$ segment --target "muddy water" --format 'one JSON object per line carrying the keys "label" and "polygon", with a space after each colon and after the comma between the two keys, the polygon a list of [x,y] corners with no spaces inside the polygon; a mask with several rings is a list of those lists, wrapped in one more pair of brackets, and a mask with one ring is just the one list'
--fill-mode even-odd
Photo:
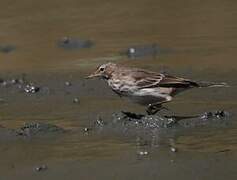
{"label": "muddy water", "polygon": [[[0,179],[77,179],[156,179],[160,178],[167,179],[236,179],[237,175],[236,170],[237,149],[236,94],[237,19],[236,8],[237,4],[234,0],[224,1],[207,0],[202,2],[194,0],[173,2],[158,0],[101,1],[53,0],[45,2],[39,1],[21,0],[23,1],[2,1],[0,8],[0,45],[11,45],[16,48],[7,53],[0,51],[0,62],[1,78],[6,79],[18,78],[26,73],[26,79],[44,88],[37,94],[26,94],[14,87],[1,87],[0,125],[9,128],[16,128],[21,126],[24,122],[37,121],[55,124],[71,131],[57,137],[53,137],[13,140],[1,136],[0,153]],[[172,110],[181,115],[197,114],[218,109],[223,109],[231,113],[226,122],[209,126],[186,128],[174,133],[166,132],[160,136],[158,131],[142,145],[138,142],[142,137],[112,130],[86,133],[81,132],[85,127],[89,127],[99,117],[109,121],[112,113],[124,110],[135,112],[143,112],[144,108],[121,99],[112,93],[102,81],[94,80],[88,81],[83,78],[98,65],[107,61],[154,70],[164,70],[173,74],[195,79],[229,83],[231,88],[201,89],[189,91],[177,97],[175,101],[168,105]],[[120,53],[130,47],[154,43],[169,51],[155,56],[149,56],[136,59],[130,59],[126,56],[120,57]],[[95,42],[91,48],[69,50],[58,47],[58,41],[65,36]],[[45,172],[34,172],[34,167],[45,164],[49,167]],[[175,153],[170,151],[170,146],[175,146],[179,150]],[[65,81],[70,81],[72,86],[66,86]],[[79,99],[79,103],[72,103],[75,98]],[[138,155],[146,151],[148,155]]]}

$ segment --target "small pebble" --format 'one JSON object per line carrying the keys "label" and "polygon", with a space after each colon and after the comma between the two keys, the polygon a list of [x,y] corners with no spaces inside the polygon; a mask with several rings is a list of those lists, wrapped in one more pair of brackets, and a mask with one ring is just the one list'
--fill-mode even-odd
{"label": "small pebble", "polygon": [[64,44],[68,44],[70,42],[70,38],[68,37],[64,37],[63,36],[62,41]]}
{"label": "small pebble", "polygon": [[39,91],[40,89],[41,88],[31,85],[30,86],[29,84],[25,86],[24,91],[27,93],[35,93]]}
{"label": "small pebble", "polygon": [[212,117],[213,117],[213,113],[211,112],[206,112],[206,114],[205,112],[203,116],[201,116],[201,119],[208,119]]}
{"label": "small pebble", "polygon": [[138,154],[142,156],[147,155],[148,155],[148,151],[139,151]]}
{"label": "small pebble", "polygon": [[42,166],[38,166],[33,169],[38,172],[43,171],[48,169],[49,168],[45,165],[40,165]]}
{"label": "small pebble", "polygon": [[88,133],[91,129],[92,128],[84,128],[83,131],[84,133]]}
{"label": "small pebble", "polygon": [[203,114],[200,118],[206,120],[206,119],[215,118],[222,118],[228,115],[228,113],[223,110],[218,110],[214,112],[207,112]]}
{"label": "small pebble", "polygon": [[134,54],[136,52],[135,48],[129,48],[128,50],[130,54]]}
{"label": "small pebble", "polygon": [[4,81],[0,84],[5,87],[9,84],[5,81]]}
{"label": "small pebble", "polygon": [[71,82],[67,81],[65,83],[66,86],[71,86],[72,85]]}
{"label": "small pebble", "polygon": [[18,83],[18,79],[13,79],[9,82],[11,82],[11,84],[17,84]]}
{"label": "small pebble", "polygon": [[215,116],[218,118],[225,117],[226,115],[225,111],[224,110],[220,110],[215,112]]}
{"label": "small pebble", "polygon": [[125,52],[128,57],[131,58],[139,58],[147,56],[156,56],[157,54],[160,50],[160,49],[157,44],[150,44],[148,45],[140,45],[128,48]]}
{"label": "small pebble", "polygon": [[171,147],[170,150],[172,152],[177,152],[177,149],[173,147]]}
{"label": "small pebble", "polygon": [[78,98],[74,98],[73,101],[73,103],[79,103],[79,99]]}
{"label": "small pebble", "polygon": [[176,122],[175,118],[169,118],[167,119],[168,121],[169,126],[170,124],[174,124]]}
{"label": "small pebble", "polygon": [[100,126],[104,126],[104,122],[100,117],[96,120],[96,124]]}

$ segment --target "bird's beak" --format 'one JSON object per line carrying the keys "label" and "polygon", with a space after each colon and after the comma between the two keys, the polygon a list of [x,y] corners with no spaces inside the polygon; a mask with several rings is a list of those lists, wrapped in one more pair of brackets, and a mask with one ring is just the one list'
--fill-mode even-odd
{"label": "bird's beak", "polygon": [[89,79],[100,76],[100,75],[95,72],[96,73],[93,73],[86,77],[86,79]]}

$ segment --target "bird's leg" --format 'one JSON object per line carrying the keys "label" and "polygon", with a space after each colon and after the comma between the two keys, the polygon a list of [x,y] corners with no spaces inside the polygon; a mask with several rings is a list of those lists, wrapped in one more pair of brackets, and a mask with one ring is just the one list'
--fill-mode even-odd
{"label": "bird's leg", "polygon": [[162,106],[163,103],[155,103],[153,104],[149,104],[147,110],[146,111],[148,115],[153,115],[162,110],[165,110],[171,113],[173,117],[174,115],[175,117],[175,113],[173,111],[166,107]]}
{"label": "bird's leg", "polygon": [[158,111],[159,110],[153,107],[155,106],[148,105],[147,109],[146,110],[147,114],[149,115],[153,115],[157,113]]}
{"label": "bird's leg", "polygon": [[[166,103],[171,101],[172,99],[172,97],[167,95],[165,99],[165,100],[155,103],[151,104],[149,104],[147,109],[146,111],[148,115],[153,115],[160,111],[160,110],[164,109],[168,111],[171,111],[167,108],[162,106],[163,103]],[[172,110],[171,112],[173,113]]]}
{"label": "bird's leg", "polygon": [[160,111],[160,110],[165,109],[167,110],[167,108],[163,107],[161,103],[157,104],[158,103],[154,104],[149,104],[147,110],[146,111],[148,115],[153,115]]}

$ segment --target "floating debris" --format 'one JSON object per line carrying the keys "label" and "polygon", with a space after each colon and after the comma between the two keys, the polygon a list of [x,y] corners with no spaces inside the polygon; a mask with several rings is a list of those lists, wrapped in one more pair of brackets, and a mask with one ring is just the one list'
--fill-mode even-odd
{"label": "floating debris", "polygon": [[202,115],[199,117],[202,119],[218,118],[223,118],[229,116],[229,113],[223,110],[216,110],[218,111],[210,112],[206,112]]}
{"label": "floating debris", "polygon": [[147,152],[149,151],[140,151],[139,150],[138,155],[143,156],[150,154]]}
{"label": "floating debris", "polygon": [[86,48],[90,48],[95,44],[90,40],[85,40],[74,38],[67,37],[63,37],[60,41],[59,39],[58,45],[59,47],[70,50],[74,50]]}
{"label": "floating debris", "polygon": [[11,129],[4,127],[3,128],[0,124],[0,142],[3,142],[11,140],[27,139],[40,138],[51,138],[62,137],[59,135],[61,135],[69,131],[70,130],[66,130],[58,126],[51,124],[36,122],[31,122],[29,123],[25,123],[22,127],[15,129]]}
{"label": "floating debris", "polygon": [[95,124],[97,126],[102,127],[106,124],[105,123],[101,118],[100,116],[96,121]]}
{"label": "floating debris", "polygon": [[37,93],[40,89],[40,88],[31,84],[27,84],[24,89],[25,92],[28,93],[33,93],[31,94]]}
{"label": "floating debris", "polygon": [[92,129],[93,128],[89,128],[87,127],[83,129],[83,133],[86,135],[90,134],[89,133]]}
{"label": "floating debris", "polygon": [[214,153],[223,153],[230,152],[232,150],[230,149],[224,149],[222,150],[217,151]]}
{"label": "floating debris", "polygon": [[10,82],[12,84],[17,84],[19,82],[18,79],[11,79]]}
{"label": "floating debris", "polygon": [[159,54],[160,50],[159,46],[158,45],[154,43],[155,44],[145,45],[139,45],[132,47],[129,48],[120,54],[124,54],[129,58],[133,59],[140,58],[148,56],[156,57]]}
{"label": "floating debris", "polygon": [[72,85],[71,82],[67,81],[65,82],[65,86],[71,86]]}
{"label": "floating debris", "polygon": [[73,101],[73,103],[79,103],[79,99],[78,98],[74,98]]}
{"label": "floating debris", "polygon": [[84,128],[83,131],[85,132],[87,132],[91,129],[89,128]]}
{"label": "floating debris", "polygon": [[0,45],[0,52],[5,53],[9,53],[15,50],[17,48],[15,46],[11,45]]}
{"label": "floating debris", "polygon": [[9,87],[10,85],[14,85],[19,83],[18,79],[14,79],[6,80],[1,79],[0,82],[1,86],[5,87]]}
{"label": "floating debris", "polygon": [[47,165],[41,165],[36,167],[35,166],[34,171],[39,172],[44,171],[48,169]]}
{"label": "floating debris", "polygon": [[177,148],[173,147],[171,147],[170,150],[171,152],[176,153],[178,151]]}
{"label": "floating debris", "polygon": [[14,130],[18,136],[31,137],[31,136],[40,135],[45,135],[49,133],[55,133],[64,132],[66,131],[62,128],[55,125],[44,123],[36,122],[33,122],[29,123],[25,123],[24,126],[18,129]]}
{"label": "floating debris", "polygon": [[9,86],[8,85],[7,81],[2,81],[1,84],[1,86],[5,87]]}
{"label": "floating debris", "polygon": [[25,78],[11,78],[13,79],[9,79],[3,80],[5,79],[0,79],[0,86],[3,87],[7,88],[11,87],[15,88],[15,87],[19,89],[23,89],[24,92],[29,93],[33,93],[31,94],[39,92],[40,88],[41,89],[39,86],[35,86],[32,82],[28,82],[23,79]]}

